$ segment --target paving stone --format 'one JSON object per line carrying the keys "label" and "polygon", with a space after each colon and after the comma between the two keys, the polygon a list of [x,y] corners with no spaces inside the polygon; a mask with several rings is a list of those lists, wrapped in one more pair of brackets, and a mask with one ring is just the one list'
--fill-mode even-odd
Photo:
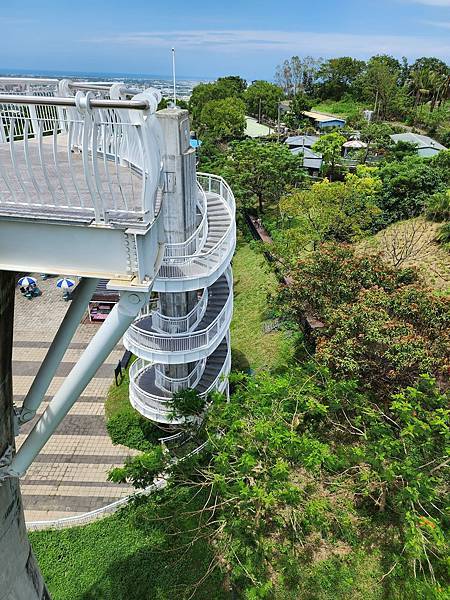
{"label": "paving stone", "polygon": [[[104,401],[113,379],[113,369],[123,355],[124,347],[119,342],[88,385],[22,479],[23,498],[26,520],[40,520],[71,516],[102,507],[114,500],[130,494],[131,487],[107,482],[107,473],[114,466],[121,465],[127,456],[133,455],[137,452],[121,446],[113,446],[107,434],[104,413]],[[56,288],[56,277],[44,281],[36,275],[42,295],[30,301],[26,299],[17,290],[15,312],[13,359],[13,371],[14,401],[17,406],[21,405],[43,360],[68,307],[68,303],[63,301],[61,291]],[[83,321],[79,326],[39,409],[36,419],[24,425],[16,441],[19,448],[27,434],[49,403],[100,326]]]}

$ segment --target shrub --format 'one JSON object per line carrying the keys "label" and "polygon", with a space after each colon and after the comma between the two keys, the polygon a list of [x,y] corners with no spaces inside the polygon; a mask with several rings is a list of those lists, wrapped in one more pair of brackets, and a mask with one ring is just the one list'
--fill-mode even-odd
{"label": "shrub", "polygon": [[450,243],[450,222],[443,224],[439,231],[437,238],[439,242],[448,248]]}
{"label": "shrub", "polygon": [[378,174],[383,184],[379,202],[380,208],[384,211],[379,226],[420,215],[429,197],[436,192],[444,191],[444,178],[441,171],[432,160],[415,157],[408,157],[399,162],[388,163],[380,169]]}
{"label": "shrub", "polygon": [[440,192],[436,193],[431,196],[426,203],[425,212],[427,218],[433,221],[441,222],[450,220],[450,190]]}
{"label": "shrub", "polygon": [[331,311],[343,304],[351,304],[356,302],[361,291],[376,286],[388,292],[392,291],[400,286],[416,281],[417,277],[416,273],[409,269],[395,269],[382,262],[379,256],[357,256],[350,245],[325,244],[308,259],[299,259],[290,273],[293,283],[288,290],[284,287],[280,288],[280,304],[285,313],[296,315],[298,323],[302,323],[302,318],[305,311],[309,312],[318,318],[328,320]]}
{"label": "shrub", "polygon": [[336,374],[342,377],[359,380],[364,388],[384,399],[392,392],[403,386],[412,384],[421,373],[431,373],[444,378],[449,362],[448,354],[450,317],[447,300],[435,297],[420,284],[415,271],[408,269],[396,269],[385,264],[379,256],[356,256],[350,246],[325,245],[306,260],[300,260],[291,272],[292,286],[280,289],[279,304],[287,317],[296,316],[298,324],[302,323],[305,312],[325,322],[326,328],[321,330],[317,345],[317,357]]}
{"label": "shrub", "polygon": [[450,317],[446,300],[436,298],[419,288],[406,286],[390,294],[383,290],[375,288],[362,292],[355,304],[344,304],[329,315],[328,326],[324,335],[318,342],[317,351],[318,359],[322,361],[338,376],[358,379],[363,387],[385,402],[388,394],[407,385],[413,385],[421,373],[433,373],[440,377],[444,376],[448,367],[448,357]]}
{"label": "shrub", "polygon": [[146,419],[133,410],[124,410],[110,417],[107,422],[107,429],[113,444],[121,444],[131,448],[143,451],[147,451],[157,442],[162,433],[152,422]]}

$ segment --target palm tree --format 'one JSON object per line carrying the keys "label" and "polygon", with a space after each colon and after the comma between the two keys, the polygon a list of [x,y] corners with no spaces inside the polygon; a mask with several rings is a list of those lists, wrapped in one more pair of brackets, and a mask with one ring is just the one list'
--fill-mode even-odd
{"label": "palm tree", "polygon": [[[0,482],[0,589],[4,600],[51,600],[49,596],[26,534],[24,515],[18,478],[11,478]],[[12,345],[15,279],[14,273],[0,271],[0,457],[5,456],[5,452],[14,446],[13,406],[12,397]]]}
{"label": "palm tree", "polygon": [[430,101],[430,111],[431,113],[438,103],[439,107],[448,96],[450,85],[450,74],[440,72],[427,68],[423,68],[410,71],[409,85],[411,92],[414,96],[414,109],[424,102]]}

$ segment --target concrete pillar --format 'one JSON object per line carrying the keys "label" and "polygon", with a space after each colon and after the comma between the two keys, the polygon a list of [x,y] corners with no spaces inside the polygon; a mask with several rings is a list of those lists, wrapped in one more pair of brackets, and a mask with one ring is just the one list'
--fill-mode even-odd
{"label": "concrete pillar", "polygon": [[[47,591],[27,536],[18,478],[8,478],[0,482],[0,600],[51,600]],[[13,333],[14,298],[15,282],[13,273],[0,271],[0,458],[6,450],[14,446],[12,387],[12,372],[11,368]]]}
{"label": "concrete pillar", "polygon": [[[180,109],[165,109],[157,112],[157,117],[161,125],[165,147],[163,158],[165,175],[164,225],[167,243],[182,243],[190,237],[197,227],[196,211],[196,203],[198,190],[196,180],[196,162],[195,150],[190,147],[190,129],[188,111]],[[161,312],[167,316],[183,316],[189,313],[197,302],[197,292],[184,292],[180,293],[159,293]],[[175,378],[185,377],[192,370],[192,364],[166,366],[166,372],[168,376]]]}

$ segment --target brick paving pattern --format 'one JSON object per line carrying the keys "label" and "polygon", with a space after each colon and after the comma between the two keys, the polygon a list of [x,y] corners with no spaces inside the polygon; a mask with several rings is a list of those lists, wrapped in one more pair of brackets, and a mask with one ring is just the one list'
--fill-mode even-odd
{"label": "brick paving pattern", "polygon": [[[107,481],[107,472],[114,466],[118,466],[134,452],[122,446],[113,446],[107,433],[105,423],[104,402],[108,390],[113,380],[113,370],[123,353],[123,348],[120,343],[112,352],[35,460],[22,480],[21,488],[24,503],[26,520],[44,520],[76,515],[99,508],[127,495],[133,490],[129,487]],[[16,298],[14,332],[13,367],[14,400],[16,405],[20,406],[48,349],[68,306],[56,284],[56,277],[44,281],[37,275],[39,287],[44,294],[30,301],[17,292]],[[38,412],[37,417],[41,415],[56,391],[60,386],[97,330],[99,325],[86,322],[80,324]],[[16,442],[19,448],[35,421],[23,425]]]}

